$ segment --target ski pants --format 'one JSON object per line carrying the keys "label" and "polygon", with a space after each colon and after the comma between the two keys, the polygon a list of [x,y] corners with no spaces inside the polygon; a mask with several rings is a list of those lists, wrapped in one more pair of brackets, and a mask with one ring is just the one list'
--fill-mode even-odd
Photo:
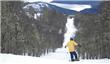
{"label": "ski pants", "polygon": [[77,59],[77,54],[74,50],[73,52],[70,52],[71,61],[73,61]]}

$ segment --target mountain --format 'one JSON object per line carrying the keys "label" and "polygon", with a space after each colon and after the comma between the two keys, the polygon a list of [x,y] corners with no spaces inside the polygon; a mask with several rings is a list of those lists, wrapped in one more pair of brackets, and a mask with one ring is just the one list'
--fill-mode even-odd
{"label": "mountain", "polygon": [[48,3],[44,2],[35,2],[29,3],[23,8],[27,9],[25,8],[29,9],[29,7],[31,7],[36,10],[37,13],[39,11],[40,13],[43,9],[45,7],[49,8],[49,9],[57,11],[57,12],[69,15],[72,15],[78,13],[82,13],[86,14],[89,13],[90,14],[97,13],[100,8],[100,5],[101,1],[54,1],[54,0]]}

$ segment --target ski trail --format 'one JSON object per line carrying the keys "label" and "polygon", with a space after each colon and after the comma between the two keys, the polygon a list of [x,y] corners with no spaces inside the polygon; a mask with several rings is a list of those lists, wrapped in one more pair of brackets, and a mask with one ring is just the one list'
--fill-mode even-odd
{"label": "ski trail", "polygon": [[58,48],[55,52],[56,53],[50,53],[47,55],[43,57],[48,58],[46,57],[53,59],[51,58],[58,59],[68,61],[69,59],[69,54],[65,48],[63,48],[67,43],[70,39],[70,37],[73,37],[74,39],[75,33],[77,30],[74,25],[74,18],[72,18],[68,17],[67,20],[65,27],[66,25],[66,33],[64,34],[64,38],[63,47],[62,48]]}
{"label": "ski trail", "polygon": [[74,18],[67,17],[69,18],[67,18],[66,29],[66,34],[65,32],[64,37],[63,48],[65,46],[70,39],[70,37],[74,38],[75,37],[75,33],[77,30],[75,26],[74,25]]}

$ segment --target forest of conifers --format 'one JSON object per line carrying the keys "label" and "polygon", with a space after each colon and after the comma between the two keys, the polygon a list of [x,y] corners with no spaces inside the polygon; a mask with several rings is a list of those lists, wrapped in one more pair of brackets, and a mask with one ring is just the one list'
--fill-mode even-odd
{"label": "forest of conifers", "polygon": [[[36,19],[33,18],[35,12],[31,7],[28,11],[28,14],[29,12],[30,16],[28,16],[23,8],[23,6],[29,3],[25,3],[20,1],[1,1],[1,53],[9,53],[21,55],[39,56],[46,53],[54,51],[52,52],[54,52],[56,48],[62,47],[63,42],[64,38],[65,28],[65,24],[67,20],[67,15],[60,13],[56,12],[58,11],[47,9],[49,8],[44,8],[42,12],[43,15],[39,17]],[[75,41],[80,44],[81,44],[82,48],[78,48],[79,56],[81,56],[83,58],[93,59],[96,58],[110,58],[110,19],[110,2],[108,1],[103,1],[101,4],[101,8],[98,12],[100,13],[94,14],[79,14],[79,13],[75,15],[75,25],[78,30],[76,34]]]}

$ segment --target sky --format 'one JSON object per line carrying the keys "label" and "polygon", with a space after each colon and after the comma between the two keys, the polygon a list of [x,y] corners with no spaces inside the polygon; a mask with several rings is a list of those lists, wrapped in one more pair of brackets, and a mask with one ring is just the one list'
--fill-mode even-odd
{"label": "sky", "polygon": [[50,2],[54,0],[26,0],[24,1],[33,2],[41,1],[44,2]]}
{"label": "sky", "polygon": [[[101,0],[60,0],[61,1],[103,1]],[[26,1],[32,2],[41,1],[46,2],[50,2],[54,0],[28,0]],[[55,0],[55,1],[59,1],[59,0]]]}

